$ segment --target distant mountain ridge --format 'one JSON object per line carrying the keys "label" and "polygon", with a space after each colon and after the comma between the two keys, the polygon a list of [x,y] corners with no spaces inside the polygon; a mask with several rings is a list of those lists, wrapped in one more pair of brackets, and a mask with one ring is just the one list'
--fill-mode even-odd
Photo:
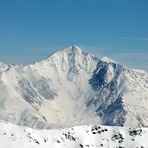
{"label": "distant mountain ridge", "polygon": [[25,66],[0,64],[0,119],[16,124],[40,129],[47,128],[68,127],[76,125],[97,124],[120,126],[127,126],[136,127],[147,126],[148,120],[148,73],[144,71],[140,71],[131,70],[119,64],[109,61],[101,60],[94,56],[82,50],[76,46],[72,46],[54,54],[47,59],[40,62],[36,62],[35,64]]}

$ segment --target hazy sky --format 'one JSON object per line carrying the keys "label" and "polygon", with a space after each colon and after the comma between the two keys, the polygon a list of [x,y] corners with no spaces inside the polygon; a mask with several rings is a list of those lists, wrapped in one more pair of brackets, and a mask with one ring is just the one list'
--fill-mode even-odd
{"label": "hazy sky", "polygon": [[136,68],[148,70],[148,0],[0,0],[0,61],[5,63],[26,64],[41,60],[46,58],[56,51],[72,45],[76,45],[87,51],[100,57],[107,56],[117,61],[118,62],[131,68]]}

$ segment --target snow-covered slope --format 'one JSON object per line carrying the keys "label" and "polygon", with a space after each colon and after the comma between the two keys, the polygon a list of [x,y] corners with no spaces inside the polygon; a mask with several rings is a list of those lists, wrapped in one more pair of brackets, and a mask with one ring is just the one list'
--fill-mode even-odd
{"label": "snow-covered slope", "polygon": [[109,58],[105,56],[106,57],[101,58],[101,60],[108,63],[112,62],[113,63],[118,63],[112,59]]}
{"label": "snow-covered slope", "polygon": [[131,70],[116,63],[103,61],[75,46],[72,46],[56,53],[47,59],[32,65],[22,66],[17,65],[11,66],[13,65],[5,66],[1,66],[0,73],[0,119],[16,124],[40,129],[45,128],[69,127],[74,125],[95,124],[129,126],[135,127],[146,126],[148,125],[148,108],[147,110],[148,102],[148,73]]}
{"label": "snow-covered slope", "polygon": [[84,126],[79,126],[73,127],[66,129],[44,130],[34,130],[29,128],[21,127],[14,125],[6,123],[1,122],[0,125],[1,126],[0,131],[0,147],[2,148],[6,148],[10,147],[13,148],[50,148],[48,147],[55,148],[148,148],[148,129],[146,128],[135,128],[137,129],[131,128],[115,127],[90,125]]}

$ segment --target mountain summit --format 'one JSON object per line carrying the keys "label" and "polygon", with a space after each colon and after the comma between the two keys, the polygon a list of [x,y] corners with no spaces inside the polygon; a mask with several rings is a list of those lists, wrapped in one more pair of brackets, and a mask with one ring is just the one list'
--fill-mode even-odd
{"label": "mountain summit", "polygon": [[41,129],[44,128],[70,127],[75,125],[94,124],[98,124],[118,126],[130,126],[134,127],[147,126],[148,116],[147,117],[148,111],[147,107],[148,105],[148,73],[131,70],[116,63],[103,61],[92,55],[82,50],[76,46],[72,46],[56,53],[47,59],[31,65],[23,66],[18,65],[14,66],[9,65],[6,69],[1,63],[0,65],[0,119],[3,120],[20,125]]}

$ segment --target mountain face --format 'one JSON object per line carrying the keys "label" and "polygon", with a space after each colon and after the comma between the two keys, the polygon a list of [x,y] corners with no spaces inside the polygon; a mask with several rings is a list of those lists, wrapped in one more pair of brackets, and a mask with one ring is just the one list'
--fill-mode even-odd
{"label": "mountain face", "polygon": [[16,124],[40,129],[47,128],[67,127],[76,125],[93,124],[97,124],[119,126],[128,126],[135,127],[148,126],[148,72],[132,70],[113,62],[103,60],[103,61],[75,46],[72,46],[56,53],[47,59],[32,65],[25,66],[0,64],[0,119]]}

